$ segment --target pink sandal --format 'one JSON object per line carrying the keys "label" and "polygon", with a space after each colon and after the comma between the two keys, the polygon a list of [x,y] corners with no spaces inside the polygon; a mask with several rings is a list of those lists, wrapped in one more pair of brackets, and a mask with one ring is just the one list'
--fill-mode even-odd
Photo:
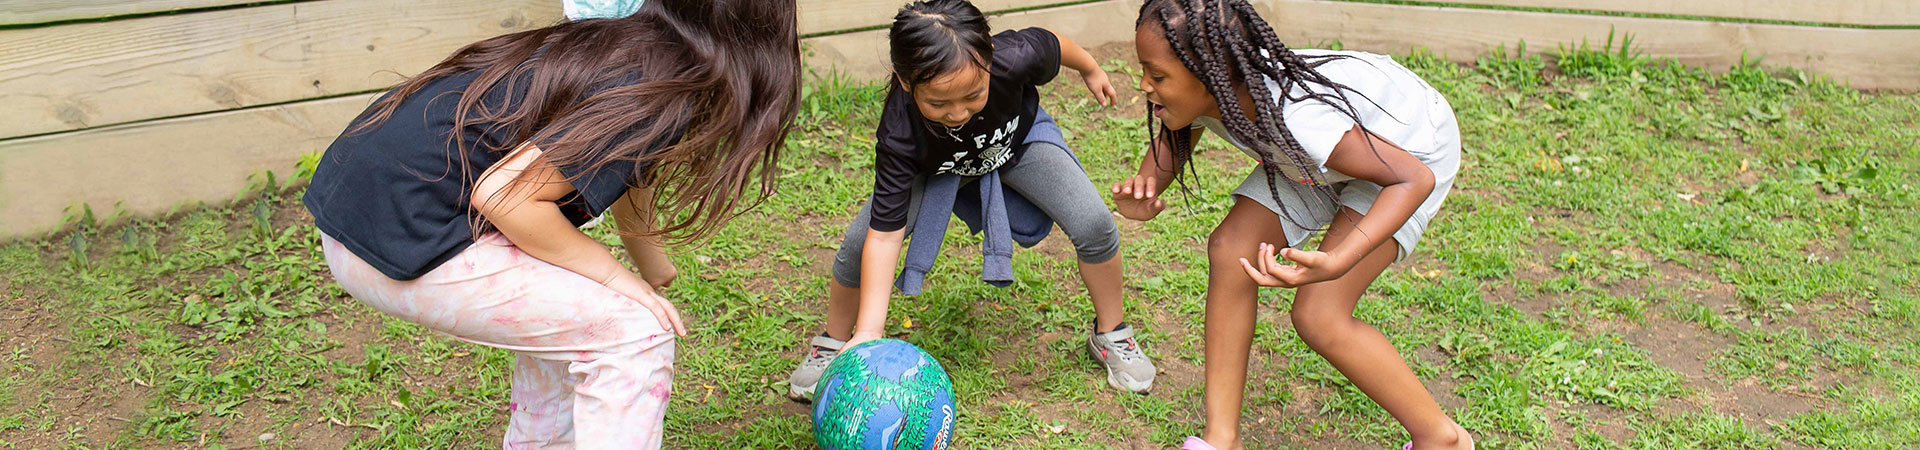
{"label": "pink sandal", "polygon": [[[1412,450],[1413,446],[1413,442],[1408,442],[1403,446],[1403,450]],[[1471,444],[1470,449],[1474,448]]]}
{"label": "pink sandal", "polygon": [[1180,448],[1180,450],[1218,450],[1200,438],[1193,436],[1188,436]]}

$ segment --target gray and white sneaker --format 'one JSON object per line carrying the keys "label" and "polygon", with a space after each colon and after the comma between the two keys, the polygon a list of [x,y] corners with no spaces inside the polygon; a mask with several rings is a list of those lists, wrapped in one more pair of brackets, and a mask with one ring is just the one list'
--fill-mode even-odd
{"label": "gray and white sneaker", "polygon": [[1093,359],[1104,366],[1108,373],[1107,382],[1116,389],[1134,393],[1145,393],[1150,389],[1157,372],[1151,360],[1141,349],[1134,336],[1134,332],[1126,323],[1121,323],[1112,332],[1091,334],[1088,341],[1089,352]]}
{"label": "gray and white sneaker", "polygon": [[810,341],[809,351],[789,377],[790,386],[788,396],[792,400],[802,402],[811,402],[818,382],[826,368],[833,360],[844,346],[846,342],[823,334],[813,337]]}

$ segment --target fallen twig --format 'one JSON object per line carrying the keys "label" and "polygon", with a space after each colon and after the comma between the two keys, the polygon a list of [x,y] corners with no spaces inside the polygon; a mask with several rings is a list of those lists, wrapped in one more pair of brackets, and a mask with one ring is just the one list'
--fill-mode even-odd
{"label": "fallen twig", "polygon": [[346,422],[336,418],[324,418],[330,423],[337,426],[350,427],[360,427],[370,429],[376,431],[385,431],[383,426],[368,424]]}

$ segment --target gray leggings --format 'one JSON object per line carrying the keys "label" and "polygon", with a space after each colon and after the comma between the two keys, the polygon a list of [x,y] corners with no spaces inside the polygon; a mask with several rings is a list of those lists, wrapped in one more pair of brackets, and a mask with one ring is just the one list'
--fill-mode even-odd
{"label": "gray leggings", "polygon": [[[999,173],[1004,186],[1026,198],[1051,217],[1072,242],[1080,261],[1093,264],[1106,262],[1118,254],[1119,246],[1118,232],[1112,216],[1101,196],[1084,171],[1063,148],[1051,144],[1035,143],[1030,145],[1017,164],[1001,168]],[[870,228],[871,204],[865,206],[848,227],[835,258],[832,271],[836,281],[847,287],[859,287],[861,257],[867,232]],[[925,177],[912,185],[907,217],[916,218],[921,205]],[[911,234],[915,224],[910,220],[902,231]],[[971,180],[961,189],[971,189]]]}

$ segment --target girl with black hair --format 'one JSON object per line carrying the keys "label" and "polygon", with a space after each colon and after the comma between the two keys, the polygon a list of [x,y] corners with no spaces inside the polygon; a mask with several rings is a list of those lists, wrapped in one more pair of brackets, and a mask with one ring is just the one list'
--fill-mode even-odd
{"label": "girl with black hair", "polygon": [[[1149,389],[1156,371],[1123,318],[1122,270],[1116,225],[1100,194],[1064,144],[1063,136],[1040,105],[1037,87],[1052,81],[1062,65],[1076,70],[1099,104],[1110,106],[1114,93],[1106,74],[1086,50],[1047,29],[1031,28],[990,35],[985,16],[964,0],[929,0],[908,4],[896,16],[889,33],[893,81],[876,134],[875,184],[871,199],[848,228],[833,265],[825,332],[811,339],[808,352],[790,378],[790,397],[803,401],[810,398],[822,372],[842,348],[881,337],[893,286],[912,296],[931,267],[951,214],[984,229],[982,279],[1000,286],[1012,281],[1010,262],[1013,240],[1031,247],[1057,223],[1073,243],[1095,312],[1088,338],[1089,352],[1107,368],[1110,386],[1141,393]],[[917,230],[899,279],[893,282],[906,235]]]}
{"label": "girl with black hair", "polygon": [[[1136,25],[1136,49],[1144,71],[1139,87],[1150,101],[1149,127],[1162,122],[1136,175],[1112,187],[1115,202],[1123,217],[1149,221],[1166,207],[1158,195],[1182,176],[1203,129],[1220,135],[1261,163],[1234,192],[1236,204],[1208,239],[1210,275],[1205,316],[1206,428],[1202,436],[1188,438],[1182,449],[1241,449],[1238,428],[1254,322],[1258,286],[1296,287],[1291,319],[1298,335],[1411,433],[1407,449],[1471,449],[1474,443],[1466,431],[1443,412],[1383,334],[1352,315],[1361,294],[1388,266],[1409,253],[1447,195],[1460,162],[1460,142],[1452,109],[1437,91],[1389,57],[1364,53],[1289,49],[1245,0],[1148,0]],[[1326,234],[1317,251],[1294,249],[1321,228]],[[1292,264],[1277,262],[1276,253]]]}
{"label": "girl with black hair", "polygon": [[[744,209],[771,193],[781,147],[798,107],[800,75],[794,0],[649,0],[632,15],[564,23],[475,42],[383,95],[326,150],[303,200],[319,229],[326,262],[339,284],[358,300],[386,314],[462,340],[515,352],[505,448],[659,448],[672,381],[675,338],[689,331],[674,305],[658,292],[675,277],[661,246],[708,237]],[[602,245],[576,228],[611,209],[640,273],[631,272]]]}

